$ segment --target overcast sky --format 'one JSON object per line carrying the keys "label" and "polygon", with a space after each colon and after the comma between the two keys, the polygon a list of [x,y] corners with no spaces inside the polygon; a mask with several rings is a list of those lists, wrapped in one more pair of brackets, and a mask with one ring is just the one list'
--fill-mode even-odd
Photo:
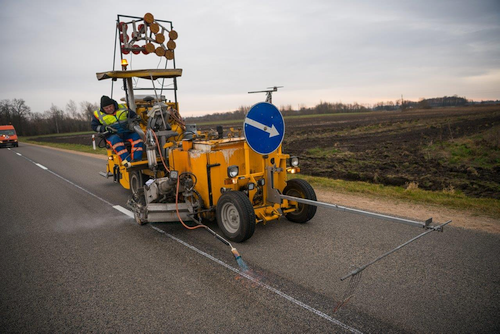
{"label": "overcast sky", "polygon": [[[110,94],[111,84],[109,80],[97,81],[95,73],[112,69],[116,14],[139,16],[149,12],[159,19],[172,21],[177,32],[176,66],[183,69],[183,76],[178,79],[180,110],[183,117],[235,110],[241,106],[250,106],[265,99],[264,94],[248,94],[248,91],[261,90],[274,85],[285,86],[272,96],[275,105],[314,106],[321,101],[366,104],[403,98],[413,100],[454,94],[476,100],[500,99],[500,0],[339,1],[335,0],[253,0],[249,1],[227,0],[98,1],[48,0],[0,0],[0,67],[0,100],[22,98],[34,112],[42,112],[55,105],[64,110],[69,100],[97,102],[103,94]],[[141,61],[148,61],[148,67],[157,68],[159,58],[155,55],[140,55],[132,58],[132,68]],[[115,98],[123,96],[122,92],[115,90]]]}

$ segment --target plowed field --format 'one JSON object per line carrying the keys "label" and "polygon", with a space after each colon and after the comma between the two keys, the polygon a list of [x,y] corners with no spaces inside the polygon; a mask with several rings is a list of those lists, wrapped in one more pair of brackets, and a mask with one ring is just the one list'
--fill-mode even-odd
{"label": "plowed field", "polygon": [[[361,114],[343,114],[319,115],[307,117],[285,117],[286,132],[282,151],[299,157],[302,173],[338,179],[361,181],[391,185],[417,187],[429,190],[461,191],[470,196],[477,197],[487,197],[500,199],[500,105],[484,106],[384,112],[373,112]],[[37,140],[91,145],[91,135],[46,137]],[[231,126],[242,126],[240,122],[233,125],[224,125],[225,129]]]}

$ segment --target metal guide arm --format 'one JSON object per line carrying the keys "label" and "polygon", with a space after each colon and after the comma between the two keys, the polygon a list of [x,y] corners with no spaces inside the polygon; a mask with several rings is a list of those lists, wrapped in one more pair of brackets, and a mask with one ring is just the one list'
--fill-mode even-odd
{"label": "metal guide arm", "polygon": [[434,231],[438,231],[442,230],[442,227],[452,222],[451,220],[448,221],[440,225],[435,228],[428,230],[404,243],[390,251],[389,251],[370,262],[356,269],[347,275],[341,278],[341,282],[342,281],[361,272],[369,266],[377,262],[383,258],[391,254],[407,245],[416,240]]}
{"label": "metal guide arm", "polygon": [[289,196],[280,194],[280,198],[300,203],[333,209],[361,214],[373,217],[406,224],[427,229],[426,231],[378,257],[372,261],[356,269],[347,275],[341,278],[342,281],[361,272],[369,266],[375,263],[389,255],[397,251],[416,240],[434,231],[442,232],[444,226],[452,222],[451,220],[436,226],[429,226],[433,219],[430,218],[424,222],[420,222],[402,218],[385,215],[362,210],[345,207],[333,204]]}
{"label": "metal guide arm", "polygon": [[429,225],[432,221],[432,218],[430,218],[424,222],[415,221],[407,219],[376,213],[362,210],[345,207],[334,204],[322,202],[300,198],[295,197],[286,195],[280,195],[281,198],[306,204],[333,209],[349,212],[356,213],[378,218],[406,224],[418,227],[433,229],[437,228]]}

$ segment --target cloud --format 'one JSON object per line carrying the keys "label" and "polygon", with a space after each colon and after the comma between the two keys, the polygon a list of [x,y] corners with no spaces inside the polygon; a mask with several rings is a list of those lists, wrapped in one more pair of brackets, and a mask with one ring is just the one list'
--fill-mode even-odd
{"label": "cloud", "polygon": [[[457,94],[473,98],[499,99],[498,93],[485,85],[495,83],[500,65],[500,5],[498,1],[359,1],[297,1],[242,1],[216,0],[208,4],[202,1],[138,3],[133,1],[89,1],[77,3],[61,0],[44,3],[32,0],[3,1],[0,16],[1,41],[4,50],[0,55],[2,74],[0,81],[0,99],[24,98],[33,111],[48,110],[52,104],[63,106],[70,100],[95,102],[102,94],[110,92],[110,81],[96,81],[95,72],[112,69],[113,46],[117,13],[136,16],[151,12],[159,19],[172,20],[179,35],[176,52],[176,64],[185,71],[178,81],[181,112],[191,114],[235,110],[241,105],[251,105],[265,98],[246,93],[275,85],[286,86],[275,97],[276,103],[314,105],[320,100],[369,103],[375,99],[399,98],[402,93],[409,96],[428,97]],[[132,59],[132,68],[162,66],[154,56],[138,56]],[[121,97],[120,84],[116,84],[115,94]]]}

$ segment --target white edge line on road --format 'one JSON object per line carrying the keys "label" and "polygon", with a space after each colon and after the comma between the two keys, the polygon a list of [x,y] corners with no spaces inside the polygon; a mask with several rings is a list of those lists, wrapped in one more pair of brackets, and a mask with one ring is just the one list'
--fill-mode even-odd
{"label": "white edge line on road", "polygon": [[24,156],[23,157],[23,158],[40,167],[41,166],[50,173],[59,178],[79,189],[94,197],[107,204],[111,206],[113,206],[114,205],[93,193],[67,179],[56,173],[52,171],[46,167],[41,165],[30,159]]}
{"label": "white edge line on road", "polygon": [[16,153],[18,156],[22,156],[22,154],[16,152]]}
{"label": "white edge line on road", "polygon": [[134,214],[130,210],[126,209],[119,205],[115,205],[114,207],[113,205],[113,208],[119,211],[132,218],[134,218]]}
{"label": "white edge line on road", "polygon": [[48,170],[48,168],[38,163],[36,163],[34,164],[41,168],[45,170]]}
{"label": "white edge line on road", "polygon": [[[258,285],[301,307],[350,332],[359,334],[363,333],[358,330],[345,324],[338,320],[294,298],[277,289],[262,282],[248,274],[222,261],[186,242],[166,232],[151,224],[148,224],[151,228],[160,233],[165,235],[171,239],[209,259],[222,266],[236,273]],[[40,164],[35,162],[25,156],[24,158],[41,168],[47,170],[52,174],[58,177],[81,190],[89,194],[107,204],[126,215],[133,218],[134,216],[133,212],[118,205],[114,205],[80,186],[72,182],[52,171]]]}
{"label": "white edge line on road", "polygon": [[[162,234],[205,257],[230,270],[240,275],[262,287],[301,307],[323,318],[352,333],[362,334],[362,332],[354,328],[349,326],[334,318],[302,302],[273,287],[266,284],[243,271],[240,270],[222,261],[186,242],[172,235],[157,227],[150,224],[149,226],[158,232]],[[118,210],[130,216],[134,216],[132,212],[123,208],[120,209],[116,208]],[[128,213],[124,212],[128,211]]]}

